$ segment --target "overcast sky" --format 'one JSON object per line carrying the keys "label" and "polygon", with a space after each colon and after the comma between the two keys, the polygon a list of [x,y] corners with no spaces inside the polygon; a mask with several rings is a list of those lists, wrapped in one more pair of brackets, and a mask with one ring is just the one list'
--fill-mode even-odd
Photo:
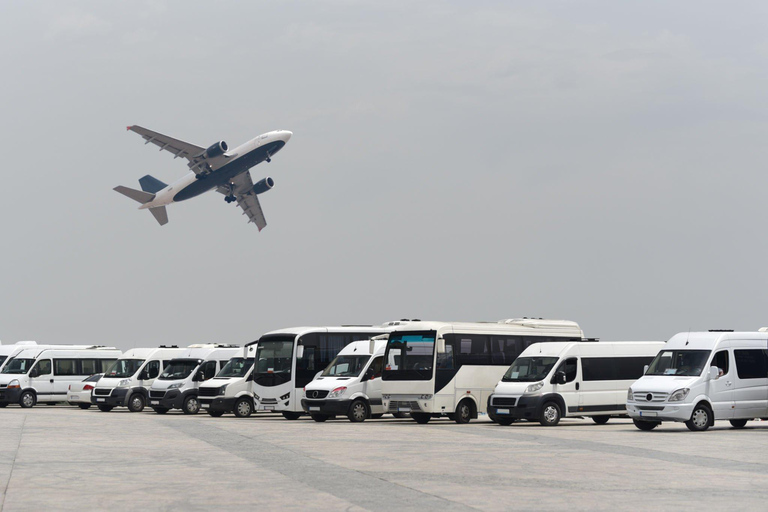
{"label": "overcast sky", "polygon": [[[215,341],[243,344],[274,328],[377,322],[403,318],[474,321],[530,316],[577,320],[588,336],[606,339],[667,339],[678,331],[723,328],[753,330],[768,324],[768,173],[768,39],[766,2],[302,2],[184,2],[0,2],[0,86],[3,183],[0,189],[0,340],[106,344],[122,348]],[[233,146],[273,129],[291,129],[295,136],[273,160],[250,170],[255,181],[270,174],[277,186],[260,198],[269,225],[261,233],[215,191],[168,208],[170,223],[162,227],[133,201],[111,190],[116,184],[138,188],[138,178],[148,173],[168,183],[186,174],[186,166],[124,128],[134,123],[204,147],[223,139]]]}

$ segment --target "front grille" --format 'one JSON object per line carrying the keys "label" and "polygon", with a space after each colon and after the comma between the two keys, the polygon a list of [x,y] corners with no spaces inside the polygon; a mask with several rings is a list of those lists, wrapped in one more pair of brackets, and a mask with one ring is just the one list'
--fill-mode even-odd
{"label": "front grille", "polygon": [[664,410],[664,406],[637,406],[637,409],[641,410],[650,411],[660,411]]}
{"label": "front grille", "polygon": [[0,384],[0,388],[7,388],[7,384]]}
{"label": "front grille", "polygon": [[150,390],[149,394],[150,398],[161,399],[165,397],[166,391],[162,390],[158,391],[159,390]]}
{"label": "front grille", "polygon": [[308,390],[310,391],[306,391],[306,398],[309,399],[322,399],[324,398],[328,395],[329,391],[327,390]]}
{"label": "front grille", "polygon": [[96,395],[101,396],[109,396],[111,393],[112,389],[106,388],[97,388],[92,392]]}
{"label": "front grille", "polygon": [[492,397],[492,406],[510,407],[514,407],[516,403],[516,398],[512,397]]}
{"label": "front grille", "polygon": [[276,405],[277,403],[277,399],[269,398],[263,398],[260,403],[262,404],[271,405],[269,404]]}
{"label": "front grille", "polygon": [[418,402],[414,401],[397,401],[391,400],[389,403],[389,411],[396,412],[400,409],[409,409],[416,412],[421,411]]}
{"label": "front grille", "polygon": [[206,387],[202,387],[198,389],[198,396],[218,396],[218,394],[219,388]]}
{"label": "front grille", "polygon": [[[633,394],[633,398],[635,402],[649,402],[653,403],[666,402],[669,394],[664,392],[652,392],[634,391]],[[652,398],[649,400],[648,398]]]}

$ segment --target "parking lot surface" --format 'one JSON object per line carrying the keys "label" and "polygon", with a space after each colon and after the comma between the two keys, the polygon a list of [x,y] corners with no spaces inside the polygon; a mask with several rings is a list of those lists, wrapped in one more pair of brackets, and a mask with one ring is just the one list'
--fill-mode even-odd
{"label": "parking lot surface", "polygon": [[421,426],[408,419],[383,419],[354,424],[344,419],[318,424],[309,419],[288,421],[277,415],[260,415],[245,419],[174,414],[85,411],[65,406],[39,406],[29,410],[11,406],[0,411],[0,511],[35,510],[238,510],[268,507],[273,510],[584,510],[686,509],[700,504],[710,510],[764,510],[768,499],[768,422],[752,422],[743,430],[732,429],[726,421],[703,433],[691,433],[681,424],[665,424],[651,432],[640,432],[627,419],[614,419],[601,427],[588,420],[565,420],[557,428],[524,422],[505,427],[481,419],[464,426],[442,419]]}

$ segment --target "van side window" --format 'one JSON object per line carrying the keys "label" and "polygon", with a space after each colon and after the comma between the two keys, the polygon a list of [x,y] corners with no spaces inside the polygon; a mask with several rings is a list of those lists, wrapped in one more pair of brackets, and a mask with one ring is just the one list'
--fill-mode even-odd
{"label": "van side window", "polygon": [[566,375],[566,382],[571,382],[576,379],[577,371],[577,358],[569,358],[562,362],[558,368],[556,372],[563,371]]}
{"label": "van side window", "polygon": [[212,361],[209,361],[203,364],[201,370],[203,374],[203,380],[207,380],[214,377],[216,372],[216,360]]}
{"label": "van side window", "polygon": [[84,375],[92,375],[100,372],[99,369],[99,360],[95,359],[80,359],[81,370],[79,374]]}
{"label": "van side window", "polygon": [[146,370],[147,376],[148,374],[148,379],[155,379],[160,373],[160,361],[154,360],[156,361],[150,361],[147,365]]}
{"label": "van side window", "polygon": [[65,376],[78,375],[77,360],[73,359],[58,359],[54,361],[54,375],[60,375]]}
{"label": "van side window", "polygon": [[375,358],[371,364],[372,371],[373,375],[372,378],[380,378],[382,374],[383,362],[383,355]]}
{"label": "van side window", "polygon": [[46,359],[44,360],[39,360],[37,364],[38,373],[40,376],[45,375],[49,375],[52,369],[51,360]]}
{"label": "van side window", "polygon": [[736,349],[734,354],[738,377],[741,379],[747,379],[768,378],[768,351],[764,349],[746,349],[740,350]]}
{"label": "van side window", "polygon": [[718,367],[721,372],[720,375],[724,375],[728,374],[729,370],[729,359],[727,350],[723,350],[716,353],[713,359],[712,365]]}

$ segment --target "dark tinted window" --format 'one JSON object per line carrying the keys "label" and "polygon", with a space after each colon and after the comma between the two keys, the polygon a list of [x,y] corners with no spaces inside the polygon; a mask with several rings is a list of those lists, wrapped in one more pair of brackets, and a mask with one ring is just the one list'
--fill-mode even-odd
{"label": "dark tinted window", "polygon": [[744,350],[734,350],[735,362],[739,379],[745,379],[768,378],[768,352],[764,349],[746,349]]}
{"label": "dark tinted window", "polygon": [[79,374],[78,367],[78,361],[74,359],[58,359],[54,361],[54,374],[64,376],[77,375]]}
{"label": "dark tinted window", "polygon": [[372,378],[376,378],[381,377],[383,366],[383,356],[379,356],[374,359],[371,365],[372,372],[373,376]]}
{"label": "dark tinted window", "polygon": [[153,379],[157,378],[160,373],[160,361],[154,360],[155,361],[150,361],[147,365],[145,370],[147,375],[147,379]]}
{"label": "dark tinted window", "polygon": [[101,361],[97,359],[80,359],[80,366],[81,366],[79,374],[84,375],[92,375],[101,372]]}
{"label": "dark tinted window", "polygon": [[635,380],[641,377],[643,373],[644,366],[650,363],[654,359],[652,356],[644,357],[623,357],[601,358],[582,358],[583,381],[622,380]]}
{"label": "dark tinted window", "polygon": [[457,357],[460,366],[465,365],[490,365],[492,361],[489,344],[489,336],[477,334],[454,334],[455,343],[454,346],[458,348]]}
{"label": "dark tinted window", "polygon": [[36,366],[38,371],[38,375],[42,376],[43,375],[49,375],[51,372],[51,360],[46,359],[44,360],[39,360]]}
{"label": "dark tinted window", "polygon": [[343,347],[354,341],[366,340],[380,333],[309,333],[300,338],[298,344],[304,346],[304,352],[302,357],[296,359],[296,388],[303,387],[312,380],[317,372],[327,367]]}
{"label": "dark tinted window", "polygon": [[522,336],[490,336],[491,352],[492,365],[500,365],[509,366],[524,349],[524,342]]}
{"label": "dark tinted window", "polygon": [[576,379],[577,371],[577,358],[569,358],[561,363],[559,367],[557,368],[556,373],[561,371],[565,373],[566,377],[566,382],[571,382]]}
{"label": "dark tinted window", "polygon": [[718,367],[721,372],[720,375],[724,375],[728,374],[729,370],[729,356],[727,350],[723,350],[716,353],[714,357],[712,362],[712,366]]}
{"label": "dark tinted window", "polygon": [[207,380],[214,377],[216,373],[217,367],[217,363],[214,359],[214,361],[209,361],[203,364],[199,370],[202,374],[203,380]]}

